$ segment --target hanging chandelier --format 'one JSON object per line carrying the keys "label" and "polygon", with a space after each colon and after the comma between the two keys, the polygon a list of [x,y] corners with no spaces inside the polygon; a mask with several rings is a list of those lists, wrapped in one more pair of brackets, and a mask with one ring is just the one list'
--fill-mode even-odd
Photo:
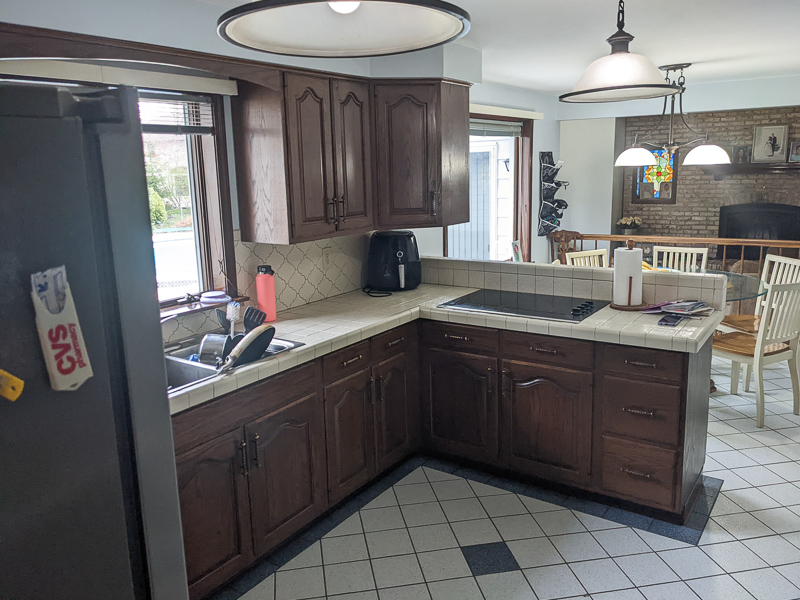
{"label": "hanging chandelier", "polygon": [[606,40],[612,47],[611,54],[595,61],[587,67],[573,90],[558,97],[561,102],[584,103],[611,102],[653,98],[673,94],[679,91],[677,87],[665,81],[655,64],[642,55],[629,52],[628,46],[634,37],[623,30],[625,23],[624,0],[619,0],[617,18],[618,31]]}
{"label": "hanging chandelier", "polygon": [[[665,80],[672,85],[676,85],[679,91],[664,99],[664,106],[661,117],[655,127],[641,137],[646,138],[649,134],[658,129],[666,115],[667,102],[670,101],[669,127],[668,138],[666,142],[658,143],[649,142],[644,138],[640,143],[638,133],[634,139],[634,145],[621,153],[615,162],[615,166],[653,166],[659,163],[652,152],[640,146],[639,143],[655,148],[661,148],[673,156],[681,148],[687,147],[699,142],[703,143],[691,149],[686,155],[682,163],[688,166],[730,164],[731,160],[727,152],[718,145],[708,143],[708,135],[695,130],[686,122],[682,105],[682,98],[685,91],[685,79],[684,70],[689,67],[692,63],[683,63],[659,67],[666,72]],[[678,100],[679,117],[684,126],[691,132],[699,137],[691,141],[681,144],[676,143],[674,134],[676,96]],[[675,80],[671,80],[670,72],[681,72]]]}
{"label": "hanging chandelier", "polygon": [[277,54],[308,57],[331,58],[349,58],[378,56],[402,53],[442,45],[466,35],[470,28],[470,15],[459,7],[441,0],[368,0],[360,1],[276,0],[257,0],[237,7],[224,13],[218,21],[217,33],[226,41],[245,48]]}

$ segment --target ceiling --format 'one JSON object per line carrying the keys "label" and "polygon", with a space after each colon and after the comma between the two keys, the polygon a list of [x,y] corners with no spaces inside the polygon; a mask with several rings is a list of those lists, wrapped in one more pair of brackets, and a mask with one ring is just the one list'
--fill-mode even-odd
{"label": "ceiling", "polygon": [[[646,55],[657,65],[691,62],[693,66],[686,73],[688,83],[766,78],[800,74],[800,56],[797,33],[800,22],[800,2],[793,0],[673,0],[666,2],[651,0],[627,0],[626,5],[626,31],[635,36],[630,51]],[[570,90],[589,63],[611,51],[605,39],[616,31],[617,0],[449,0],[471,13],[473,29],[457,43],[482,50],[484,81],[561,94]]]}

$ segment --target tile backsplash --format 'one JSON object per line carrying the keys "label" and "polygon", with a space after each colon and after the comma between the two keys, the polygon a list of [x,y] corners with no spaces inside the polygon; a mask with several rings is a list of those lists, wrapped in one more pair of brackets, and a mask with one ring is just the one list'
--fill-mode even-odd
{"label": "tile backsplash", "polygon": [[[423,257],[422,262],[424,283],[542,294],[610,301],[612,297],[613,281],[613,269],[542,264],[483,261],[465,261],[453,259]],[[670,273],[647,271],[643,273],[643,301],[649,304],[679,299],[706,301],[717,310],[725,309],[726,278],[722,275]]]}
{"label": "tile backsplash", "polygon": [[[250,298],[254,306],[256,301],[255,277],[259,265],[270,264],[275,272],[277,310],[281,311],[363,288],[366,283],[366,273],[369,238],[368,233],[289,245],[258,244],[241,242],[240,231],[236,230],[234,234],[234,246],[237,272],[236,276],[239,293]],[[163,342],[168,343],[220,328],[214,311],[210,310],[177,318],[162,324]],[[323,266],[323,250],[329,255],[329,266]]]}

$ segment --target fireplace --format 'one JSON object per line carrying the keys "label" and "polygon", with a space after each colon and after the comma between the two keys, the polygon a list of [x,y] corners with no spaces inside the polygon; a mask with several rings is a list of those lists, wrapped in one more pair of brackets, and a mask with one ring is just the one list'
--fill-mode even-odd
{"label": "fireplace", "polygon": [[[723,238],[763,239],[786,240],[800,240],[800,207],[786,204],[762,203],[723,206],[720,210],[718,237]],[[760,247],[745,247],[744,260],[759,260]],[[729,246],[726,252],[727,259],[742,259],[742,247]],[[717,259],[722,259],[723,247],[717,247]]]}

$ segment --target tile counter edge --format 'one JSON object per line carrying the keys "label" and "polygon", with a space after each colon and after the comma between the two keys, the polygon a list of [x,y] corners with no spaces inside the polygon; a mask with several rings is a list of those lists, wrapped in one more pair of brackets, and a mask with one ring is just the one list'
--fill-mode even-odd
{"label": "tile counter edge", "polygon": [[[169,398],[171,414],[176,414],[373,336],[420,318],[455,323],[602,342],[692,353],[696,353],[711,336],[724,315],[719,309],[701,321],[685,321],[675,328],[657,327],[658,316],[616,311],[607,307],[577,324],[518,317],[456,311],[437,308],[439,304],[473,292],[476,288],[423,284],[417,289],[387,298],[370,298],[360,291],[352,292],[279,313],[276,323],[277,337],[303,342],[305,346],[276,357],[241,367],[234,372],[183,389]],[[370,303],[370,314],[364,314],[363,303]]]}

